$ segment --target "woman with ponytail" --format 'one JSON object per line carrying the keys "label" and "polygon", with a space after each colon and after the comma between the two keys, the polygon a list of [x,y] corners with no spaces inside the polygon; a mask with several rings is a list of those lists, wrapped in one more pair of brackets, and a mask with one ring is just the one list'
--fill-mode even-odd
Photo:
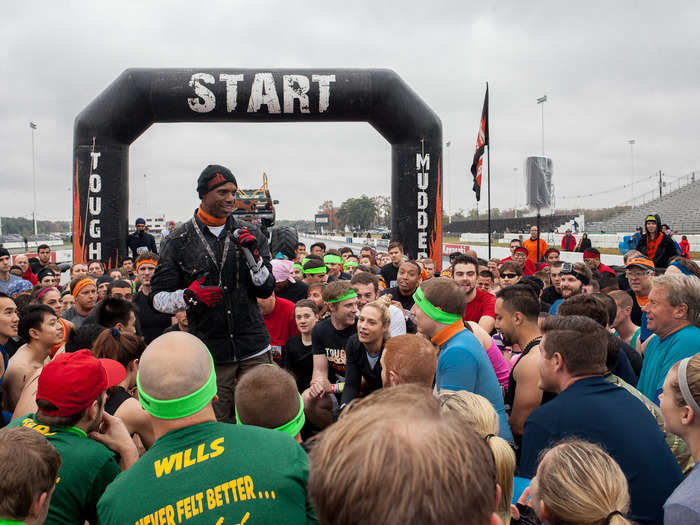
{"label": "woman with ponytail", "polygon": [[548,450],[541,458],[535,477],[521,499],[519,503],[526,499],[529,491],[530,500],[529,504],[538,516],[537,523],[548,525],[627,525],[632,523],[625,518],[629,508],[630,500],[627,481],[618,464],[599,446],[580,440],[563,441]]}
{"label": "woman with ponytail", "polygon": [[664,505],[664,525],[691,525],[700,523],[700,468],[697,464],[700,459],[700,352],[691,357],[683,359],[672,366],[666,377],[661,395],[659,397],[661,410],[665,420],[666,429],[682,438],[689,447],[696,464],[685,480],[675,489]]}
{"label": "woman with ponytail", "polygon": [[461,418],[471,424],[476,432],[484,439],[491,450],[495,461],[497,481],[501,489],[501,498],[497,508],[497,512],[505,524],[509,523],[511,511],[511,501],[513,494],[514,475],[516,464],[515,452],[504,439],[498,436],[498,415],[490,402],[482,396],[466,391],[445,391],[439,395],[441,410],[444,415],[450,415]]}
{"label": "woman with ponytail", "polygon": [[153,431],[149,416],[142,408],[139,402],[133,395],[136,388],[136,380],[140,358],[146,346],[143,338],[132,333],[122,332],[115,328],[103,330],[93,344],[91,351],[98,358],[106,358],[118,361],[126,370],[126,377],[120,384],[108,390],[104,410],[111,415],[118,417],[123,421],[130,434],[138,434],[146,450],[153,444],[154,438]]}

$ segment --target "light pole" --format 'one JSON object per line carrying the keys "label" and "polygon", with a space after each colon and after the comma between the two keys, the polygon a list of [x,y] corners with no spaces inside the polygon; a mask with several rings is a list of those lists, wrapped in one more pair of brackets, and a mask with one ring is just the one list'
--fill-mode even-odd
{"label": "light pole", "polygon": [[631,163],[632,185],[632,208],[634,208],[634,200],[635,196],[634,185],[635,180],[634,157],[634,146],[636,143],[636,139],[631,139],[626,142],[630,145]]}
{"label": "light pole", "polygon": [[537,99],[537,104],[541,106],[541,126],[542,156],[544,157],[545,153],[544,142],[544,104],[547,100],[547,95],[543,95],[543,96]]}
{"label": "light pole", "polygon": [[[450,151],[451,141],[446,141],[446,158],[445,175],[444,179],[447,183],[449,172],[450,167],[451,169],[450,158]],[[452,191],[449,194],[449,199],[448,212],[447,214],[451,222],[452,198]],[[443,185],[443,195],[444,195],[447,184]]]}
{"label": "light pole", "polygon": [[33,180],[33,223],[34,235],[37,236],[36,206],[37,202],[36,192],[36,188],[35,149],[35,133],[34,133],[37,128],[37,124],[30,121],[29,125],[31,129],[32,143],[32,158]]}

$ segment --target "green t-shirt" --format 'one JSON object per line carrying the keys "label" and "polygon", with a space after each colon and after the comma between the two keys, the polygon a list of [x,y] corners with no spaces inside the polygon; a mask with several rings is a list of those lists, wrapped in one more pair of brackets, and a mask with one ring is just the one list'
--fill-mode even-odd
{"label": "green t-shirt", "polygon": [[114,452],[95,440],[88,438],[84,431],[74,427],[49,426],[39,423],[35,418],[33,413],[11,421],[10,426],[24,426],[34,429],[46,437],[60,454],[62,460],[54,493],[52,497],[45,525],[59,524],[82,525],[87,521],[96,524],[96,506],[107,485],[112,482],[120,471]]}
{"label": "green t-shirt", "polygon": [[108,487],[98,505],[98,516],[100,525],[165,525],[186,524],[227,525],[293,524],[316,523],[307,495],[308,458],[301,446],[290,436],[282,432],[244,425],[234,425],[216,422],[207,422],[172,431],[159,438],[137,463],[123,473]]}

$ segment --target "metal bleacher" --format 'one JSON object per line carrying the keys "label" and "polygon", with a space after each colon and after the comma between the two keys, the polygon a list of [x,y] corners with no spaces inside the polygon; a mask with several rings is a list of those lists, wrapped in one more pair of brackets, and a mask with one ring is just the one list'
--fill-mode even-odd
{"label": "metal bleacher", "polygon": [[585,229],[589,232],[633,232],[637,226],[643,226],[644,216],[656,214],[660,215],[662,223],[668,224],[675,232],[686,234],[693,234],[700,233],[700,180],[696,182],[694,174],[692,179],[688,179],[688,183],[667,194],[621,213],[606,221],[598,222],[588,222]]}

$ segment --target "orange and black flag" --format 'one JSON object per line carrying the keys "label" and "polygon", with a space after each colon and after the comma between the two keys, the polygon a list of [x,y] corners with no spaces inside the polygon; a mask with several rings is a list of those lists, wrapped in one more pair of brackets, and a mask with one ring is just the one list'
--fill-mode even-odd
{"label": "orange and black flag", "polygon": [[476,195],[476,201],[480,200],[482,177],[483,156],[486,148],[489,144],[488,106],[488,85],[487,85],[479,130],[476,143],[476,147],[471,168],[471,172],[473,176],[473,190]]}

